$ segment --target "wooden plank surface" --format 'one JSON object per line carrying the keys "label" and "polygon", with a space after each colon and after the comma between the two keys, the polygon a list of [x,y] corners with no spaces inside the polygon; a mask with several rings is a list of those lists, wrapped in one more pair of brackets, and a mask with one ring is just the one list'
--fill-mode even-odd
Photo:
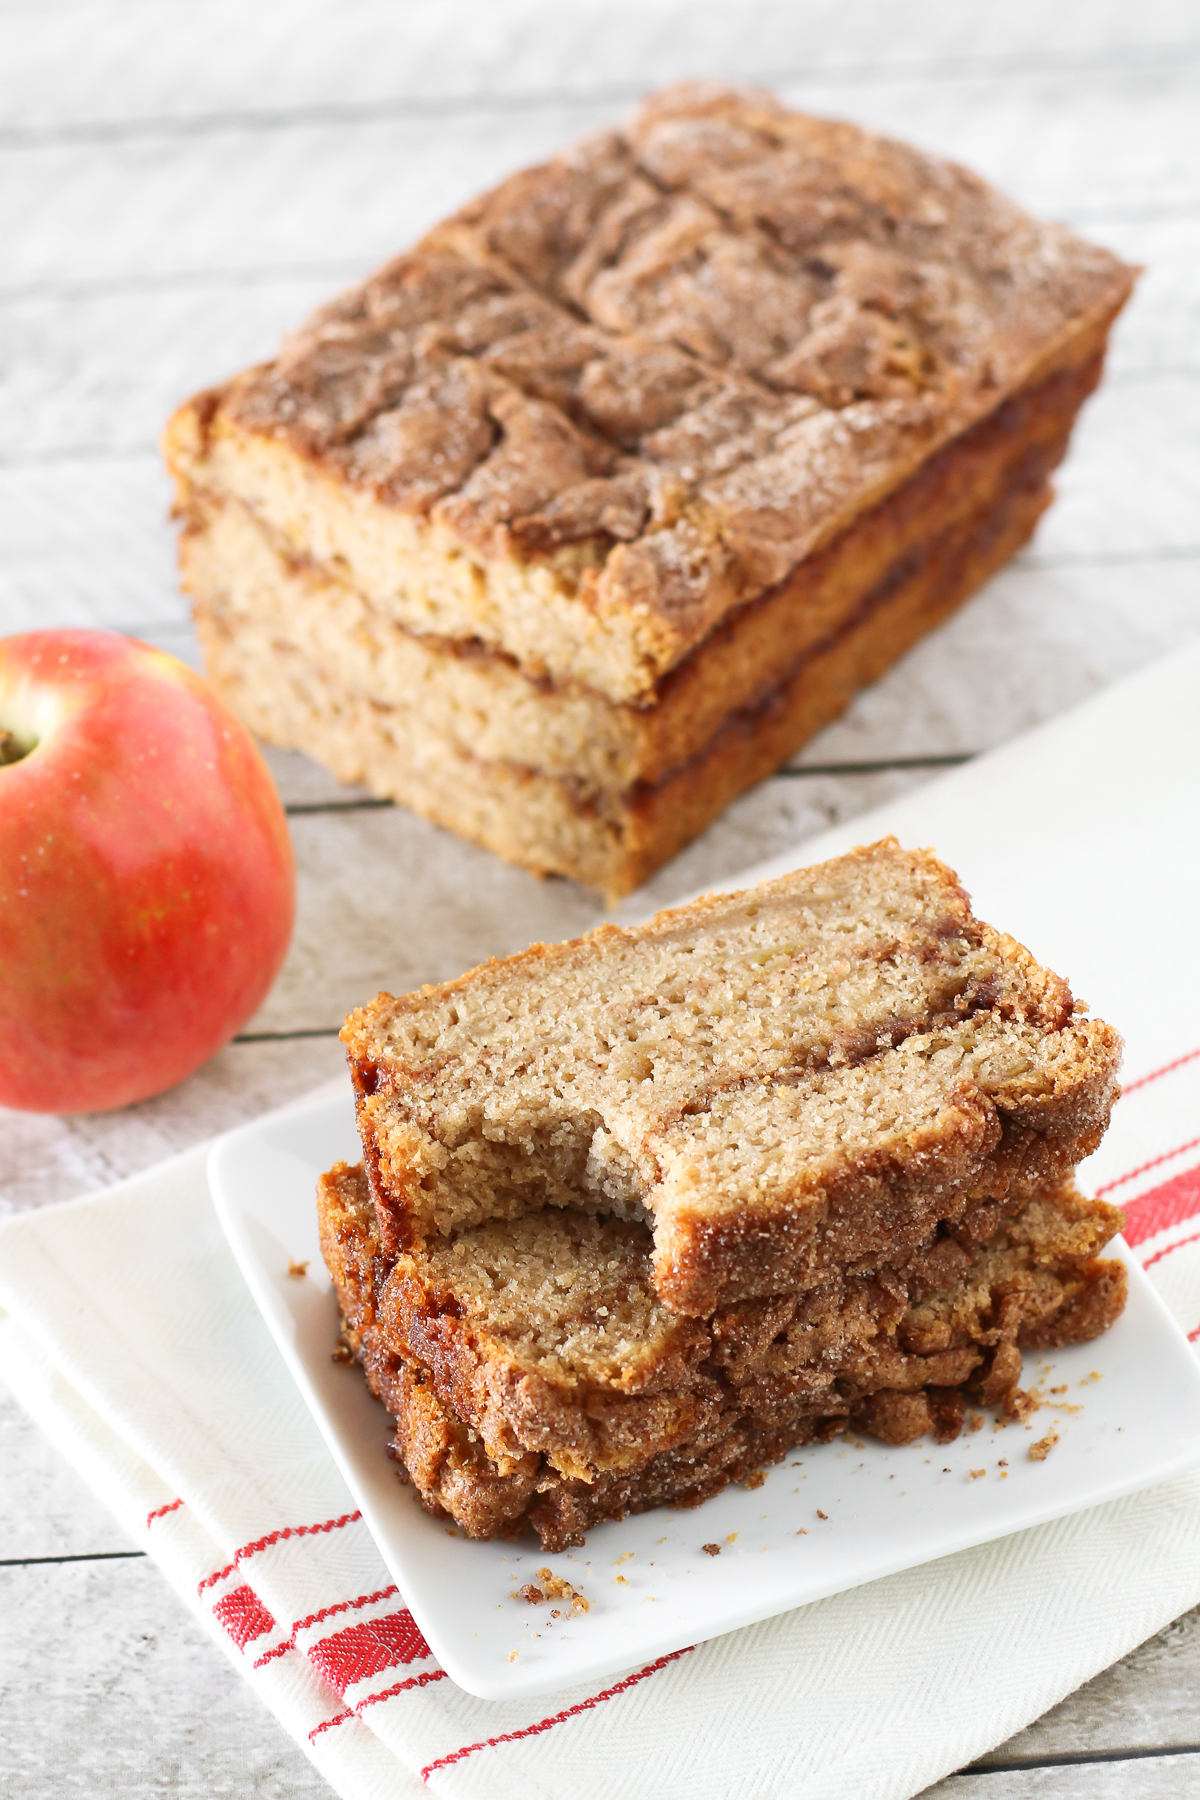
{"label": "wooden plank surface", "polygon": [[[282,330],[488,181],[610,117],[647,85],[699,71],[771,81],[797,103],[859,119],[971,163],[1029,205],[1072,222],[1147,269],[1117,333],[1105,387],[1088,408],[1035,544],[943,630],[921,645],[777,777],[757,788],[620,910],[628,918],[795,843],[1058,711],[1195,634],[1200,624],[1200,18],[1179,0],[1019,0],[967,9],[948,0],[906,0],[902,33],[886,1],[584,0],[568,9],[540,0],[391,4],[386,0],[194,0],[7,0],[0,21],[0,631],[79,623],[133,630],[192,660],[196,652],[175,578],[156,439],[167,410],[189,391],[270,350]],[[396,809],[367,804],[299,756],[271,753],[296,843],[301,895],[296,940],[276,988],[240,1038],[173,1093],[107,1117],[65,1119],[0,1114],[0,1208],[29,1207],[99,1187],[313,1085],[340,1069],[336,1030],[345,1008],[375,992],[454,974],[481,957],[586,929],[603,915],[595,899],[564,882],[538,882]],[[0,1405],[0,1780],[12,1794],[313,1794],[328,1792],[66,1466],[7,1401]],[[1200,1790],[1200,1616],[1191,1614],[978,1764],[935,1788],[940,1800],[1190,1795]]]}

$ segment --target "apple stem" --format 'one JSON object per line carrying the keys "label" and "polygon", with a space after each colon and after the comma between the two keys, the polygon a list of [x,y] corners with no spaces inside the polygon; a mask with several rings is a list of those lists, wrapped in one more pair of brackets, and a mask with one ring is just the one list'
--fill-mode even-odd
{"label": "apple stem", "polygon": [[12,732],[0,727],[0,766],[16,763],[29,754],[33,746],[21,743]]}

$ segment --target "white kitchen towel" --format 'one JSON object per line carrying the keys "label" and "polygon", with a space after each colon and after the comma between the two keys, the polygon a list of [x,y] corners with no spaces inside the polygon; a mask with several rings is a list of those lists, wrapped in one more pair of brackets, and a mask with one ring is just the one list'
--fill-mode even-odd
{"label": "white kitchen towel", "polygon": [[[667,1800],[842,1800],[908,1796],[994,1746],[1200,1599],[1200,1473],[867,1586],[551,1699],[486,1703],[457,1690],[429,1654],[253,1304],[216,1222],[200,1147],[102,1195],[7,1222],[0,1230],[0,1369],[22,1402],[90,1481],[336,1789],[350,1800],[414,1794],[600,1800],[636,1790]],[[1103,1190],[1129,1210],[1128,1238],[1189,1336],[1200,1335],[1200,1045],[1160,1066],[1133,1069],[1105,1146]]]}

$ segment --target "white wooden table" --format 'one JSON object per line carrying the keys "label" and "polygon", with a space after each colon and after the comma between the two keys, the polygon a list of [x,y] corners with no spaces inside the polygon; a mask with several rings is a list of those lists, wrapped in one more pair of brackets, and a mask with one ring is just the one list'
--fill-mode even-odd
{"label": "white wooden table", "polygon": [[[1036,542],[949,626],[925,643],[778,776],[754,791],[624,908],[632,915],[773,852],[1067,706],[1200,630],[1200,9],[1184,0],[1019,0],[963,6],[956,0],[574,0],[407,0],[0,0],[0,632],[67,623],[110,625],[194,657],[186,611],[175,586],[156,434],[176,399],[273,348],[279,332],[484,183],[612,116],[650,84],[695,72],[771,82],[795,103],[861,120],[969,162],[1033,208],[1076,224],[1147,269]],[[0,1207],[25,1209],[98,1187],[294,1094],[339,1069],[336,1028],[350,1003],[456,973],[483,956],[578,932],[602,916],[593,898],[563,882],[539,883],[399,811],[342,789],[300,756],[271,755],[293,828],[300,878],[299,925],[285,972],[250,1027],[193,1079],[159,1099],[109,1116],[67,1119],[0,1113]],[[0,1787],[27,1800],[66,1794],[317,1796],[327,1788],[192,1626],[162,1582],[12,1404],[0,1399]],[[973,1768],[938,1787],[945,1800],[1200,1794],[1200,1614],[1191,1614]]]}

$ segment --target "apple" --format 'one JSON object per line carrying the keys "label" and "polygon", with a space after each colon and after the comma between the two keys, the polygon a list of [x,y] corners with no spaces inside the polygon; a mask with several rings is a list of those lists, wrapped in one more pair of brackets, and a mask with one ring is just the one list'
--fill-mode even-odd
{"label": "apple", "polygon": [[286,954],[294,918],[295,874],[285,816],[268,769],[248,733],[206,682],[180,661],[133,638],[92,630],[46,630],[0,639],[0,1105],[40,1111],[93,1111],[124,1105],[163,1091],[191,1073],[233,1035],[263,1000]]}

